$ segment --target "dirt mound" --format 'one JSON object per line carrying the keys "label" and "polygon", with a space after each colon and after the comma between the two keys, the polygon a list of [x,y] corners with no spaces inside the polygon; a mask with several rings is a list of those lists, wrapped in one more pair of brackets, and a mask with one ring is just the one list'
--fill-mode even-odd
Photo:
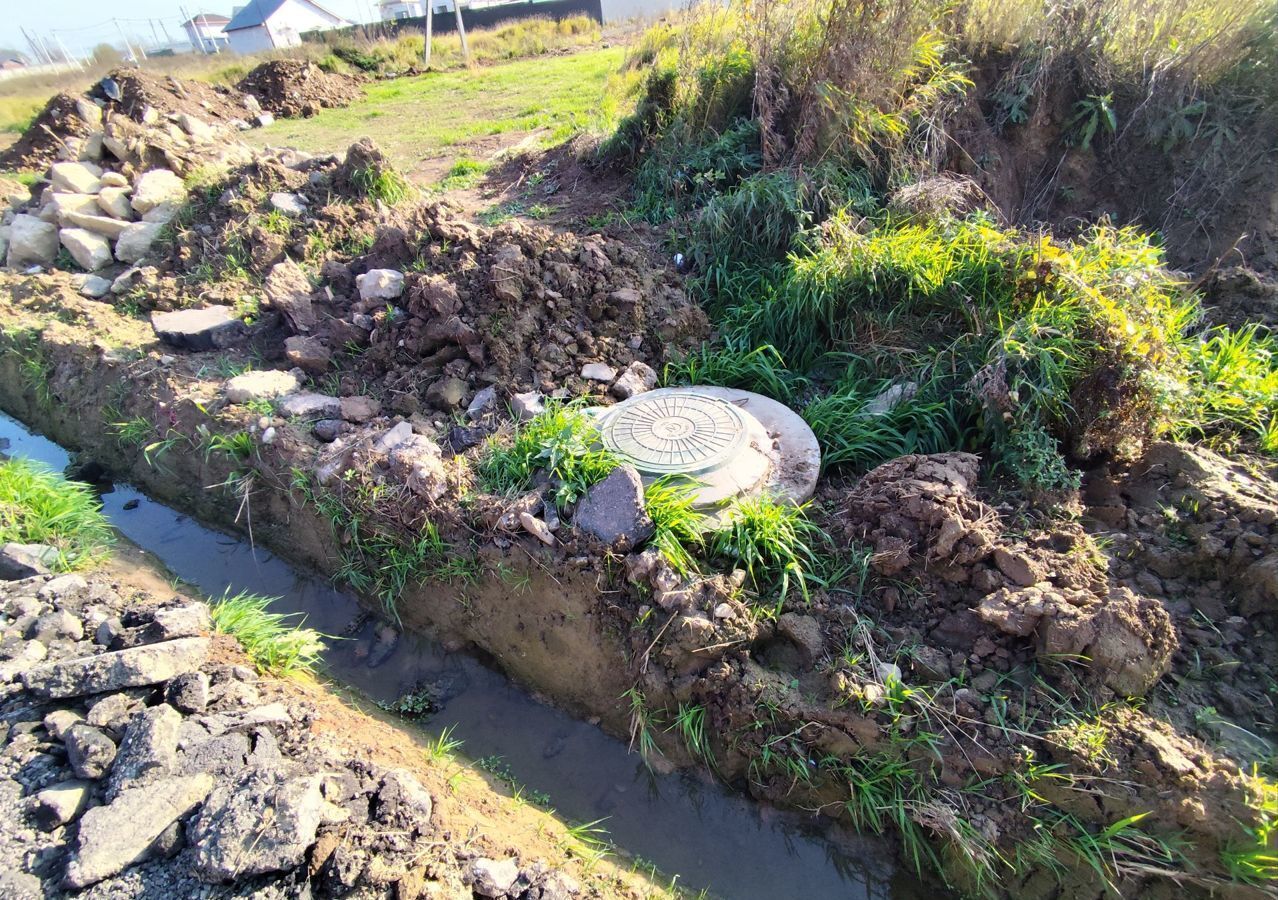
{"label": "dirt mound", "polygon": [[1213,324],[1227,325],[1232,328],[1241,328],[1250,323],[1258,323],[1272,330],[1278,330],[1278,281],[1263,276],[1249,268],[1237,266],[1212,271],[1202,284],[1207,318]]}
{"label": "dirt mound", "polygon": [[316,115],[321,108],[337,108],[346,106],[360,97],[358,79],[344,75],[327,73],[311,62],[303,60],[274,60],[260,64],[248,73],[236,86],[239,90],[256,98],[264,109],[277,116],[289,118]]}
{"label": "dirt mound", "polygon": [[253,110],[241,93],[225,86],[213,86],[194,80],[180,80],[172,76],[161,76],[134,68],[122,67],[111,71],[107,77],[115,82],[119,89],[120,98],[117,102],[108,95],[102,80],[89,91],[89,96],[107,103],[108,107],[120,111],[138,123],[151,124],[160,116],[185,114],[198,117],[212,123],[223,124],[247,118]]}
{"label": "dirt mound", "polygon": [[[17,170],[42,169],[61,158],[76,158],[76,154],[70,153],[69,140],[87,138],[93,126],[84,116],[93,117],[92,110],[98,107],[68,93],[58,93],[51,98],[30,126],[15,143],[0,153],[0,169]],[[100,121],[100,110],[95,118]]]}

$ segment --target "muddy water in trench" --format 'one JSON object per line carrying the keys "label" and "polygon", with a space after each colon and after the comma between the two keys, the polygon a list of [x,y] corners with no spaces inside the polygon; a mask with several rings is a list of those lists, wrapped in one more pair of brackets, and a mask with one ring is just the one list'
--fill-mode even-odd
{"label": "muddy water in trench", "polygon": [[[429,732],[452,726],[470,758],[498,755],[519,782],[548,795],[561,816],[580,822],[606,818],[602,825],[619,846],[652,862],[681,885],[733,900],[780,900],[784,898],[917,898],[926,890],[896,867],[889,845],[882,839],[848,836],[837,842],[798,815],[780,812],[689,774],[653,775],[625,745],[592,726],[536,701],[499,673],[467,654],[447,652],[431,639],[406,633],[383,663],[370,668],[367,653],[378,623],[367,620],[358,631],[331,643],[324,660],[328,674],[379,701],[389,701],[423,681],[442,687],[442,710],[429,721]],[[237,538],[210,529],[123,484],[103,496],[104,511],[123,535],[157,557],[172,573],[212,596],[243,591],[281,597],[274,606],[278,612],[306,614],[306,624],[328,634],[345,634],[363,611],[354,597],[334,589],[329,581],[304,574],[270,553]],[[8,455],[37,459],[61,471],[68,463],[67,451],[0,413],[0,437],[9,440]]]}

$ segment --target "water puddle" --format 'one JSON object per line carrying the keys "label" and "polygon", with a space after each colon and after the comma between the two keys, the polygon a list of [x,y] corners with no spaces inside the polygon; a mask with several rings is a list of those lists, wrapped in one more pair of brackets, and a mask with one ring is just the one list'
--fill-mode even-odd
{"label": "water puddle", "polygon": [[[515,778],[532,791],[544,792],[560,815],[575,822],[607,818],[601,825],[620,847],[651,862],[683,886],[733,900],[773,900],[794,897],[900,900],[938,894],[897,869],[885,840],[852,836],[837,843],[805,817],[773,809],[692,774],[653,775],[625,745],[597,728],[536,701],[501,674],[465,653],[450,653],[431,639],[405,633],[388,657],[372,669],[368,651],[378,624],[369,620],[349,639],[332,642],[324,660],[328,674],[379,701],[391,701],[422,682],[447,686],[440,712],[430,719],[427,730],[434,734],[451,725],[468,758],[499,756]],[[124,484],[103,496],[105,512],[120,532],[163,562],[173,574],[213,596],[244,591],[280,597],[276,611],[305,614],[308,625],[328,634],[343,634],[363,610],[354,597],[335,589],[328,580],[303,573],[264,549],[206,527]],[[69,463],[66,451],[0,413],[0,438],[9,440],[7,454],[39,460],[60,471]]]}

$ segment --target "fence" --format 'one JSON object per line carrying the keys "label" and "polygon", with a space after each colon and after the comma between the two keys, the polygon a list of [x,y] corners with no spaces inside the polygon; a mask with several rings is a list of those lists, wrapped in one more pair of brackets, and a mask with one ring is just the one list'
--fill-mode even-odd
{"label": "fence", "polygon": [[[602,0],[530,0],[530,2],[506,3],[478,8],[462,7],[462,20],[467,30],[492,27],[500,23],[530,18],[548,18],[556,21],[578,15],[584,15],[602,23]],[[324,43],[343,38],[371,40],[396,37],[405,30],[421,32],[425,30],[425,17],[411,17],[396,20],[301,34],[303,41],[310,43]],[[433,17],[433,31],[435,35],[451,33],[456,31],[455,15],[451,10],[446,13],[436,13]]]}

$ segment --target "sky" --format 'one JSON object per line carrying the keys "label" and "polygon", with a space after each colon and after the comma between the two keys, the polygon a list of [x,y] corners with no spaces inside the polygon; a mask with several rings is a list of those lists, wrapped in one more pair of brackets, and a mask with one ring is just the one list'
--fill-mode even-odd
{"label": "sky", "polygon": [[[247,5],[247,0],[106,0],[0,0],[0,48],[14,49],[27,53],[31,52],[21,29],[37,33],[48,42],[55,36],[61,39],[71,53],[86,51],[103,42],[121,45],[121,28],[130,41],[137,39],[153,44],[157,34],[162,42],[166,28],[174,40],[182,40],[181,23],[185,20],[182,9],[192,16],[202,12],[230,15],[232,6]],[[350,20],[360,22],[375,21],[375,0],[317,0],[327,9]]]}

